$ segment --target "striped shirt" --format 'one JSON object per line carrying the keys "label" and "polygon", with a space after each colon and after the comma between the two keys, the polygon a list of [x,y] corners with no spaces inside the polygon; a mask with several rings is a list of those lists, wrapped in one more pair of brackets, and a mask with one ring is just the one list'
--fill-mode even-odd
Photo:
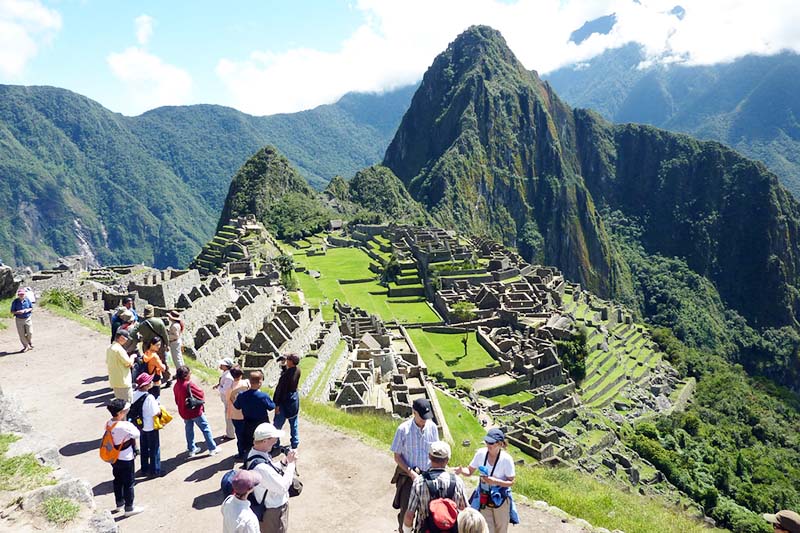
{"label": "striped shirt", "polygon": [[422,471],[427,471],[430,467],[430,462],[428,457],[429,447],[431,443],[439,440],[437,425],[431,420],[426,420],[425,426],[421,429],[415,423],[414,418],[410,418],[399,426],[395,434],[391,447],[391,451],[400,454],[410,469],[418,468]]}
{"label": "striped shirt", "polygon": [[[408,512],[415,512],[415,524],[414,531],[419,532],[423,531],[424,522],[428,515],[429,511],[428,507],[431,500],[430,494],[424,476],[420,475],[414,481],[410,494],[408,508]],[[439,490],[439,496],[445,498],[451,481],[451,475],[447,472],[443,470],[434,470],[432,474],[438,474],[434,482]],[[465,489],[463,482],[458,476],[452,476],[455,478],[456,486],[453,500],[459,510],[463,510],[466,506]]]}

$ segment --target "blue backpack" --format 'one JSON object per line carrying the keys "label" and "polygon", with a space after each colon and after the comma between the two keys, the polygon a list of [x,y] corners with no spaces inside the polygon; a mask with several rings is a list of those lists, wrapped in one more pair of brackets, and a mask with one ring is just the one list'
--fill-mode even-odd
{"label": "blue backpack", "polygon": [[[259,502],[255,499],[253,491],[249,494],[248,499],[250,503],[250,507],[256,516],[259,522],[261,522],[266,508],[264,502],[268,491],[265,491],[261,501]],[[235,468],[225,473],[221,480],[221,491],[225,497],[233,494],[232,480],[239,470]],[[268,462],[263,456],[257,455],[246,459],[243,470],[253,470],[260,464],[264,464]]]}

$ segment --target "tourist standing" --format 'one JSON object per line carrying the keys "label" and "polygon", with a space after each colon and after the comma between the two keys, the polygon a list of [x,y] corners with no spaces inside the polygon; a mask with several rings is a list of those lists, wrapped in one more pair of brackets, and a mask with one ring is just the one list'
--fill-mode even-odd
{"label": "tourist standing", "polygon": [[289,421],[291,449],[297,449],[299,442],[298,424],[299,400],[298,388],[301,374],[301,370],[298,366],[300,357],[296,354],[288,354],[285,358],[285,364],[275,390],[274,399],[275,406],[274,424],[277,429],[282,429],[285,421]]}
{"label": "tourist standing", "polygon": [[143,360],[146,365],[147,373],[153,376],[153,387],[150,393],[156,398],[160,397],[161,386],[163,379],[164,373],[167,367],[161,359],[159,353],[163,345],[162,337],[154,336],[143,344],[144,349]]}
{"label": "tourist standing", "polygon": [[[176,369],[176,382],[173,391],[178,411],[185,424],[185,433],[189,458],[197,456],[197,448],[194,441],[194,425],[198,427],[204,436],[210,457],[216,455],[218,450],[213,438],[211,429],[204,413],[204,403],[197,402],[204,402],[204,392],[200,387],[191,381],[191,370],[185,365]],[[195,402],[190,401],[190,396],[195,399]]]}
{"label": "tourist standing", "polygon": [[125,517],[141,513],[145,509],[134,505],[135,440],[139,438],[140,432],[136,427],[125,419],[131,404],[121,399],[115,398],[108,403],[107,407],[112,417],[106,424],[106,430],[111,432],[111,436],[115,447],[120,447],[119,455],[116,461],[112,462],[113,485],[116,507],[115,512],[124,512]]}
{"label": "tourist standing", "polygon": [[230,417],[232,423],[234,427],[237,441],[237,458],[243,461],[246,457],[246,449],[244,446],[244,417],[241,410],[235,407],[234,403],[239,394],[250,388],[250,382],[246,379],[242,379],[244,373],[238,365],[235,365],[230,371],[234,380],[228,393],[226,400],[226,417]]}
{"label": "tourist standing", "polygon": [[219,394],[225,413],[226,429],[224,437],[228,440],[235,438],[235,429],[233,425],[232,420],[228,415],[227,410],[227,397],[234,380],[230,371],[234,364],[232,358],[225,358],[219,361],[218,368],[222,373],[217,384],[213,387]]}
{"label": "tourist standing", "polygon": [[253,435],[253,446],[248,455],[248,460],[255,456],[262,456],[271,464],[259,464],[253,470],[261,475],[261,481],[254,491],[254,497],[259,503],[263,500],[266,508],[260,524],[261,532],[278,533],[284,533],[288,531],[288,511],[289,491],[294,477],[296,453],[293,449],[285,455],[285,469],[281,462],[272,458],[270,452],[278,441],[285,433],[268,423],[263,423],[256,428]]}
{"label": "tourist standing", "polygon": [[133,367],[135,357],[127,353],[124,346],[130,339],[130,334],[128,330],[120,328],[116,333],[116,337],[107,350],[106,355],[106,361],[108,374],[109,384],[114,394],[115,398],[129,402],[132,400],[132,383],[131,368]]}
{"label": "tourist standing", "polygon": [[173,310],[168,313],[169,323],[168,329],[169,341],[169,349],[174,367],[182,366],[184,363],[182,352],[182,335],[185,328],[185,324],[177,310]]}
{"label": "tourist standing", "polygon": [[[446,469],[451,453],[450,445],[442,441],[436,441],[430,444],[428,456],[431,465],[429,470],[416,477],[412,485],[407,510],[404,517],[403,532],[406,533],[427,531],[426,520],[429,514],[429,502],[438,498],[446,498],[453,501],[459,511],[466,507],[465,489],[462,480],[455,475],[447,472]],[[416,526],[412,528],[416,521]]]}
{"label": "tourist standing", "polygon": [[457,473],[470,477],[477,470],[482,469],[479,486],[480,510],[487,522],[490,533],[506,533],[510,522],[511,508],[509,489],[514,484],[515,474],[515,467],[513,459],[505,450],[507,445],[504,433],[499,429],[490,429],[484,439],[485,447],[478,450],[475,454],[469,466],[456,469]]}
{"label": "tourist standing", "polygon": [[[142,373],[136,378],[136,390],[133,394],[133,400],[131,409],[129,413],[129,418],[135,412],[137,416],[141,414],[141,451],[140,455],[141,463],[141,474],[152,478],[161,476],[160,443],[159,430],[154,428],[154,417],[160,414],[160,407],[158,399],[151,392],[154,386],[153,375]],[[141,405],[136,404],[141,401]],[[134,419],[134,424],[138,425]]]}
{"label": "tourist standing", "polygon": [[255,514],[251,509],[250,502],[248,496],[261,481],[261,476],[258,472],[246,470],[240,470],[232,479],[233,494],[227,497],[223,503],[221,511],[223,516],[223,533],[260,533],[260,524]]}
{"label": "tourist standing", "polygon": [[32,338],[32,317],[33,305],[26,295],[24,287],[17,290],[17,298],[12,301],[11,306],[11,314],[15,316],[15,322],[18,335],[22,345],[21,354],[33,349]]}
{"label": "tourist standing", "polygon": [[269,416],[268,411],[272,410],[276,407],[268,394],[260,390],[263,380],[263,373],[260,369],[249,372],[249,378],[250,388],[240,393],[233,403],[234,407],[241,410],[244,418],[243,439],[243,443],[245,452],[249,451],[253,444],[253,435],[256,427],[263,423],[269,422]]}
{"label": "tourist standing", "polygon": [[163,372],[164,378],[169,382],[170,374],[166,356],[167,347],[166,342],[169,336],[166,326],[160,318],[155,317],[155,308],[151,305],[146,305],[144,311],[144,320],[138,323],[132,330],[132,337],[138,334],[138,338],[142,341],[143,348],[154,337],[159,336],[163,341],[159,349],[158,355],[165,368]]}
{"label": "tourist standing", "polygon": [[122,305],[115,311],[111,318],[111,328],[112,342],[115,335],[116,331],[125,321],[122,317],[122,313],[128,312],[133,318],[132,320],[134,323],[138,321],[138,314],[133,306],[133,298],[129,297],[125,297],[122,301]]}
{"label": "tourist standing", "polygon": [[431,443],[439,441],[438,430],[432,419],[432,410],[430,402],[426,399],[420,398],[413,401],[412,410],[412,417],[400,424],[395,434],[391,447],[396,465],[396,469],[392,481],[396,486],[396,491],[392,507],[399,510],[397,517],[398,521],[398,531],[402,532],[410,494],[413,482],[419,475],[430,468],[430,462],[428,454]]}

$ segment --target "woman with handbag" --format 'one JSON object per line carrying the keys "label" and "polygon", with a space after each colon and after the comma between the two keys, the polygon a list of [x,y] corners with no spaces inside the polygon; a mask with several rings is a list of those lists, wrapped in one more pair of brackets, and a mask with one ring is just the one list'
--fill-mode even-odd
{"label": "woman with handbag", "polygon": [[200,387],[191,381],[191,371],[187,366],[183,365],[176,370],[176,380],[173,390],[178,411],[185,424],[185,433],[189,458],[194,457],[198,454],[194,439],[194,425],[198,427],[204,436],[210,456],[217,455],[218,451],[210,426],[204,414],[204,392]]}
{"label": "woman with handbag", "polygon": [[[506,533],[511,519],[510,487],[513,485],[515,477],[515,467],[513,459],[505,450],[507,446],[504,434],[500,429],[490,429],[484,439],[485,447],[476,452],[469,466],[457,468],[455,473],[470,477],[477,469],[481,473],[479,486],[476,492],[479,499],[478,507],[487,522],[489,533]],[[475,506],[471,498],[470,505]]]}
{"label": "woman with handbag", "polygon": [[[136,378],[136,390],[133,394],[133,402],[129,415],[135,411],[135,416],[141,419],[132,421],[138,428],[141,423],[140,432],[140,438],[141,450],[140,454],[141,466],[140,475],[152,478],[161,476],[160,441],[159,430],[154,427],[154,419],[161,414],[161,408],[156,397],[149,392],[153,389],[153,376],[143,372]],[[134,406],[138,407],[138,402],[142,402],[140,407],[134,410]]]}

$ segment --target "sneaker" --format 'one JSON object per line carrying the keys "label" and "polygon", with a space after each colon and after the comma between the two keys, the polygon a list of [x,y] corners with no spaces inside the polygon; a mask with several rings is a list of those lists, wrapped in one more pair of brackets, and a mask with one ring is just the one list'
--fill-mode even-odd
{"label": "sneaker", "polygon": [[125,512],[124,516],[127,517],[133,516],[141,513],[145,510],[143,509],[145,508],[137,506],[132,509]]}
{"label": "sneaker", "polygon": [[31,343],[28,348],[29,350],[33,350],[34,348],[34,347]]}
{"label": "sneaker", "polygon": [[198,453],[196,448],[195,450],[193,450],[189,451],[188,456],[190,458],[196,457]]}
{"label": "sneaker", "polygon": [[214,449],[209,451],[209,456],[215,456],[219,454],[219,450],[218,448],[214,448]]}
{"label": "sneaker", "polygon": [[114,513],[118,513],[124,511],[124,504],[118,506],[110,512]]}

